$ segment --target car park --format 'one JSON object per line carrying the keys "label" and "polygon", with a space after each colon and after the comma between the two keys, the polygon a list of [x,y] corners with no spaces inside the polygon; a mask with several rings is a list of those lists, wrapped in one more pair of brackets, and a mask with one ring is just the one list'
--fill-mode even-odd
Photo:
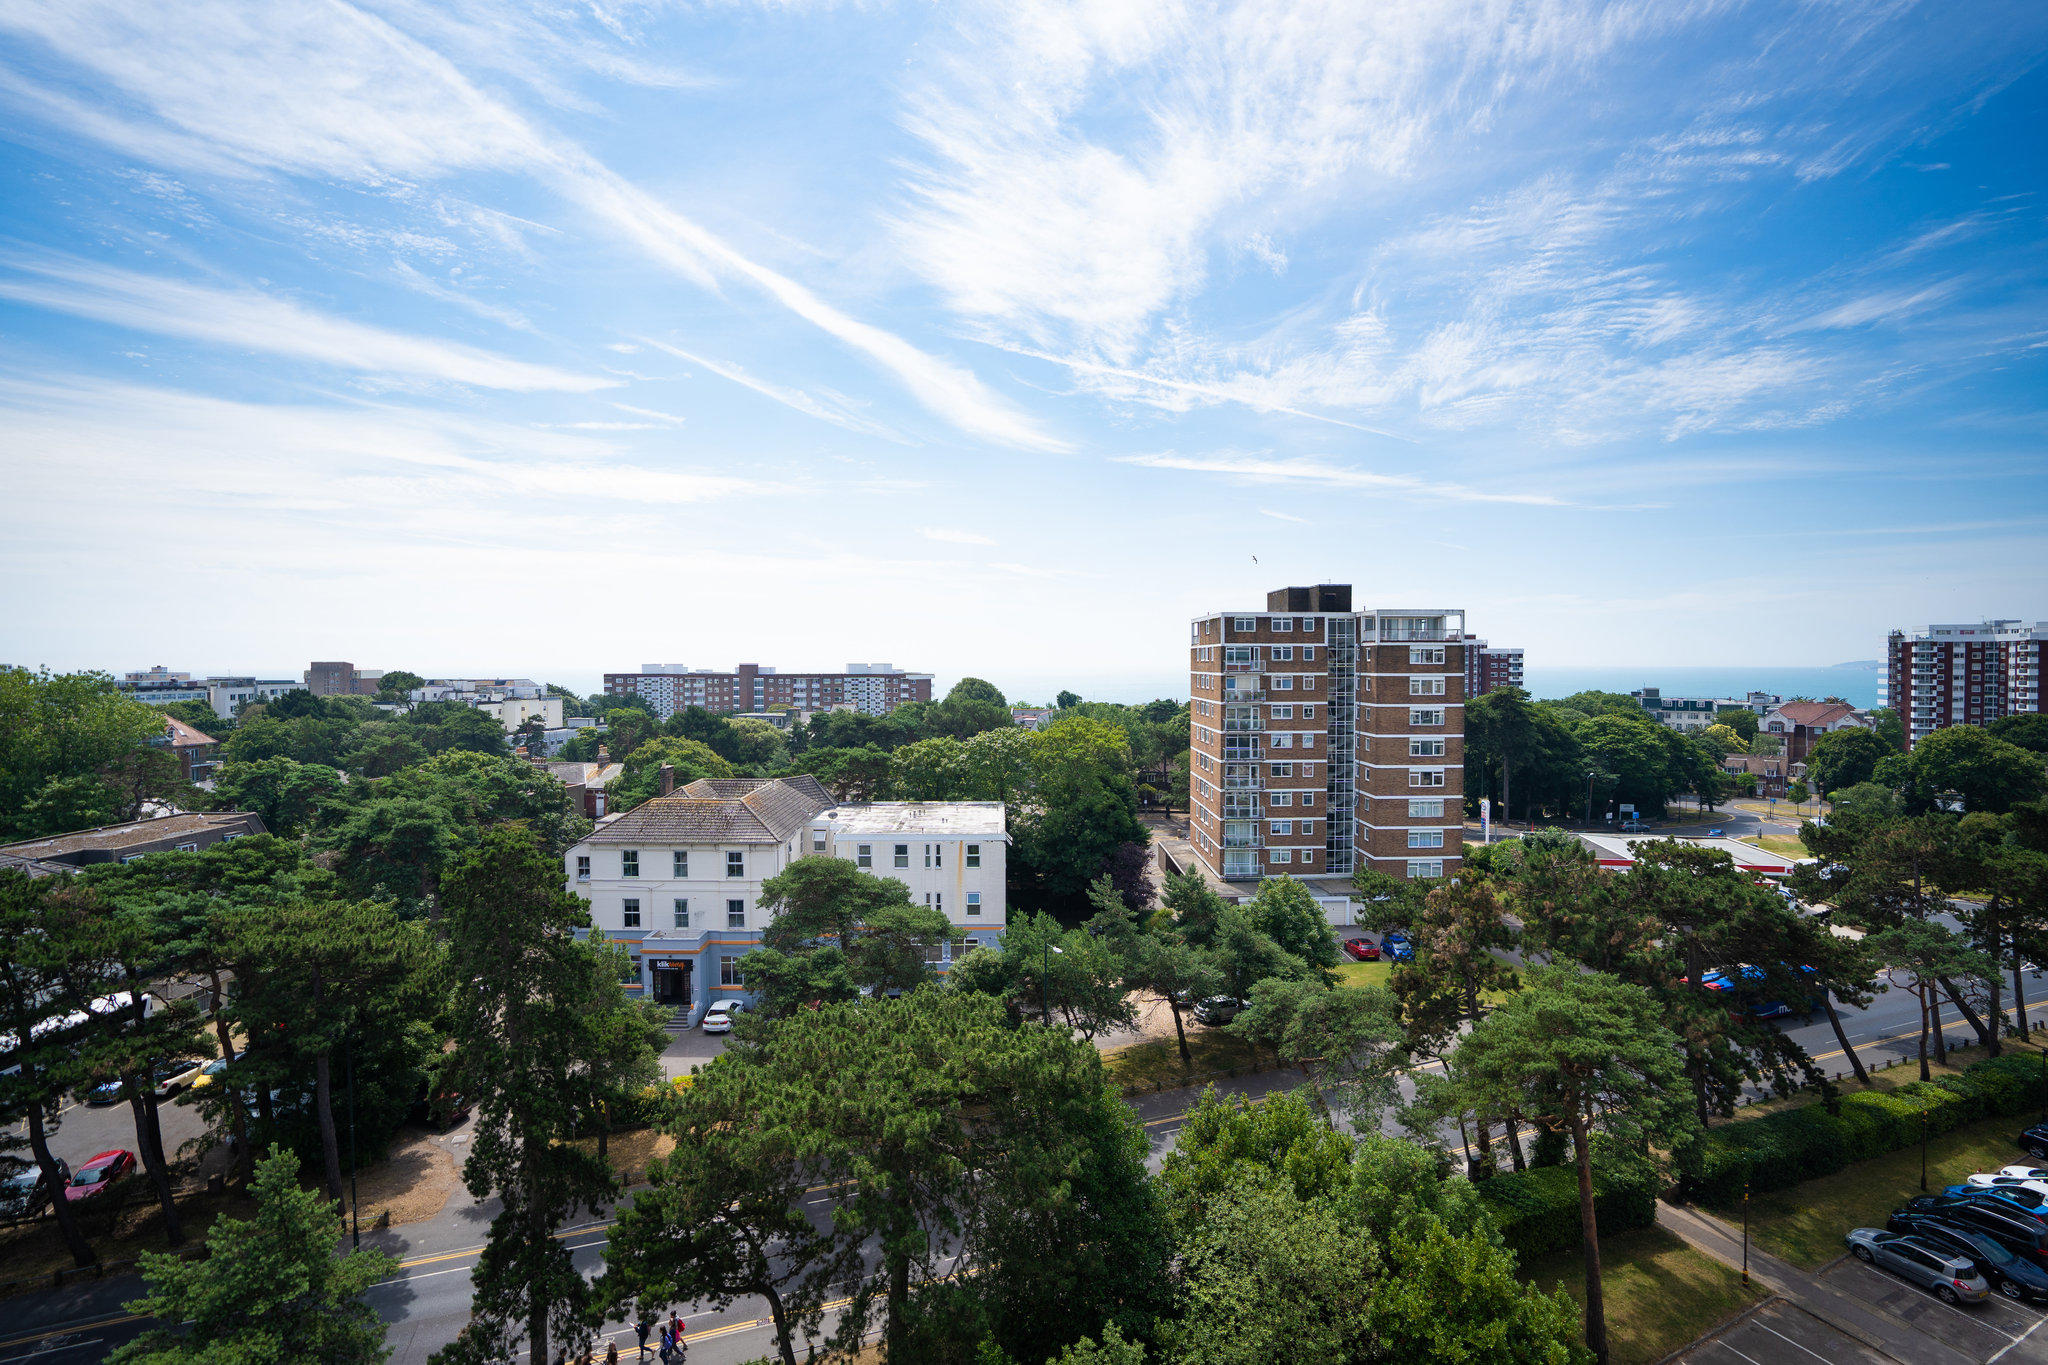
{"label": "car park", "polygon": [[1955,1230],[1928,1223],[1916,1229],[1911,1235],[1917,1240],[1968,1258],[1997,1294],[2014,1301],[2048,1301],[2048,1270],[2016,1253],[1989,1235]]}
{"label": "car park", "polygon": [[1971,1260],[1958,1253],[1933,1246],[1910,1235],[1872,1228],[1857,1228],[1847,1234],[1848,1245],[1858,1260],[1876,1265],[1927,1288],[1948,1304],[1980,1302],[1989,1295],[1990,1286]]}
{"label": "car park", "polygon": [[99,1153],[78,1168],[65,1188],[64,1197],[69,1202],[76,1202],[97,1196],[131,1173],[136,1165],[135,1155],[127,1150],[114,1149]]}
{"label": "car park", "polygon": [[[27,1164],[0,1181],[0,1219],[17,1221],[31,1217],[51,1202],[52,1188],[44,1179],[40,1168]],[[54,1161],[57,1173],[57,1187],[61,1188],[69,1183],[71,1169],[62,1159]]]}
{"label": "car park", "polygon": [[1999,1202],[1939,1196],[1920,1196],[1911,1200],[1887,1220],[1888,1231],[1909,1232],[1928,1225],[1989,1236],[2036,1265],[2048,1270],[2048,1222]]}
{"label": "car park", "polygon": [[1219,995],[1206,998],[1197,1003],[1194,1010],[1196,1021],[1206,1025],[1218,1026],[1230,1023],[1243,1007],[1243,1003],[1231,996]]}

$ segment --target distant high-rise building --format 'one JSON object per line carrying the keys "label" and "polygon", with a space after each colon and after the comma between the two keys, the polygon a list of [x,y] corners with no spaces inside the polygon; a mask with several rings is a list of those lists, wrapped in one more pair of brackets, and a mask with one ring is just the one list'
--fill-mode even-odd
{"label": "distant high-rise building", "polygon": [[316,696],[376,696],[383,670],[359,670],[351,663],[344,661],[314,661],[304,673],[304,687]]}
{"label": "distant high-rise building", "polygon": [[1936,730],[1953,725],[1982,725],[2007,715],[2044,712],[2042,676],[2048,661],[2048,621],[1989,620],[1974,624],[1930,625],[1911,634],[1895,629],[1888,637],[1885,681],[1882,700],[1899,714],[1909,747]]}
{"label": "distant high-rise building", "polygon": [[1191,622],[1191,845],[1212,873],[1231,881],[1271,876],[1340,877],[1371,869],[1400,878],[1438,877],[1454,871],[1461,857],[1463,732],[1466,669],[1463,611],[1443,609],[1353,610],[1349,584],[1275,589],[1263,610],[1213,612]]}
{"label": "distant high-rise building", "polygon": [[796,710],[823,710],[846,704],[863,713],[880,715],[906,702],[932,700],[932,675],[906,672],[887,663],[849,663],[842,673],[780,673],[773,668],[745,662],[729,673],[680,665],[644,664],[639,673],[606,673],[603,690],[611,697],[639,696],[662,719],[693,706],[721,714],[765,711],[778,706]]}
{"label": "distant high-rise building", "polygon": [[1522,649],[1493,648],[1482,638],[1468,634],[1462,640],[1464,646],[1466,699],[1471,699],[1503,687],[1524,687]]}

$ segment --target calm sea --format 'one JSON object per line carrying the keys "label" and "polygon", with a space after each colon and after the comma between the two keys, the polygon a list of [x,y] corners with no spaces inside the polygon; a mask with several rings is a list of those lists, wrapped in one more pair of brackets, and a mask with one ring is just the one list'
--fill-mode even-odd
{"label": "calm sea", "polygon": [[[1589,668],[1527,667],[1524,686],[1537,698],[1555,698],[1590,689],[1626,693],[1645,687],[1660,687],[1666,696],[1740,697],[1755,689],[1780,696],[1841,697],[1862,709],[1875,705],[1882,674],[1876,665],[1851,664],[1831,667],[1792,667],[1768,665],[1716,667],[1621,666]],[[1161,697],[1185,698],[1186,677],[1040,677],[989,678],[1011,698],[1047,704],[1061,687],[1071,688],[1088,699],[1133,704]],[[953,680],[942,675],[935,682],[935,695],[941,695]]]}

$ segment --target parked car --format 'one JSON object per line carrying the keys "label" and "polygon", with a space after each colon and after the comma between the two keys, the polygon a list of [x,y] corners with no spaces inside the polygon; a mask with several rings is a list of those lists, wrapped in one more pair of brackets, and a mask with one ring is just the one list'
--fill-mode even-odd
{"label": "parked car", "polygon": [[[44,1181],[40,1168],[28,1165],[7,1176],[0,1184],[0,1219],[21,1220],[29,1218],[51,1202],[53,1189]],[[56,1158],[57,1183],[60,1188],[68,1184],[71,1172],[68,1163]]]}
{"label": "parked car", "polygon": [[701,1023],[702,1031],[707,1034],[719,1034],[730,1033],[732,1026],[732,1016],[721,1008],[717,1003],[708,1009]]}
{"label": "parked car", "polygon": [[2048,1301],[2048,1270],[2017,1254],[1989,1235],[1949,1229],[1929,1223],[1918,1228],[1912,1234],[1914,1239],[1968,1258],[1996,1292],[2011,1300]]}
{"label": "parked car", "polygon": [[201,1068],[199,1074],[192,1078],[187,1088],[191,1091],[201,1090],[216,1084],[229,1065],[225,1059],[214,1059]]}
{"label": "parked car", "polygon": [[2048,1195],[2048,1181],[2023,1175],[2011,1175],[2002,1173],[1975,1173],[1965,1178],[1964,1184],[1981,1189],[2009,1188],[2026,1189],[2038,1194]]}
{"label": "parked car", "polygon": [[2048,1181],[2048,1168],[2018,1164],[2001,1167],[1996,1174],[2024,1179]]}
{"label": "parked car", "polygon": [[2023,1131],[2016,1140],[2018,1146],[2027,1151],[2038,1160],[2048,1161],[2048,1124],[2038,1124]]}
{"label": "parked car", "polygon": [[1858,1228],[1849,1232],[1846,1239],[1853,1254],[1861,1261],[1881,1267],[1932,1290],[1944,1303],[1980,1302],[1991,1292],[1986,1279],[1978,1273],[1972,1261],[1955,1252],[1934,1246],[1909,1235],[1871,1228]]}
{"label": "parked car", "polygon": [[1633,833],[1647,832],[1650,828],[1647,823],[1639,819],[1631,819],[1622,823],[1622,832]]}
{"label": "parked car", "polygon": [[436,1131],[445,1131],[454,1127],[468,1118],[472,1110],[472,1102],[462,1094],[452,1091],[435,1092],[430,1085],[423,1083],[407,1114],[409,1120]]}
{"label": "parked car", "polygon": [[2002,1202],[1919,1195],[1893,1214],[1886,1225],[1889,1231],[1910,1233],[1929,1225],[1989,1236],[2034,1264],[2048,1270],[2048,1222]]}
{"label": "parked car", "polygon": [[1405,962],[1414,959],[1414,949],[1412,943],[1402,931],[1390,930],[1383,935],[1383,948],[1386,956],[1395,961]]}
{"label": "parked car", "polygon": [[1194,1012],[1197,1021],[1206,1025],[1228,1025],[1243,1008],[1243,1003],[1231,996],[1219,995],[1203,999],[1196,1004]]}
{"label": "parked car", "polygon": [[207,1062],[202,1058],[182,1058],[162,1063],[153,1069],[154,1093],[159,1100],[168,1099],[190,1086],[203,1072]]}
{"label": "parked car", "polygon": [[121,1149],[112,1149],[96,1155],[77,1169],[65,1189],[66,1201],[74,1202],[90,1198],[102,1193],[120,1180],[131,1174],[137,1161],[134,1153]]}
{"label": "parked car", "polygon": [[2010,1205],[2028,1214],[2040,1216],[2048,1205],[2048,1194],[2019,1185],[1993,1186],[1979,1186],[1966,1183],[1945,1187],[1940,1193],[1949,1196],[1994,1201]]}
{"label": "parked car", "polygon": [[121,1102],[124,1096],[122,1082],[118,1077],[92,1086],[85,1094],[85,1103],[90,1106],[101,1107],[113,1105]]}
{"label": "parked car", "polygon": [[1379,946],[1371,940],[1361,939],[1344,939],[1342,945],[1345,952],[1355,959],[1361,961],[1377,961],[1380,956]]}

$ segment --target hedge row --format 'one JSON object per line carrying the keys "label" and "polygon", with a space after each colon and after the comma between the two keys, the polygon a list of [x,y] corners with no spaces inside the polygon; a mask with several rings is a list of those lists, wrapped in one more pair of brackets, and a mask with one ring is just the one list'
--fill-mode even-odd
{"label": "hedge row", "polygon": [[[1555,1251],[1575,1249],[1581,1245],[1580,1201],[1576,1167],[1568,1165],[1533,1168],[1525,1172],[1495,1174],[1480,1182],[1479,1188],[1505,1244],[1523,1259]],[[1608,1177],[1595,1171],[1595,1213],[1601,1235],[1647,1226],[1654,1221],[1657,1187],[1653,1177],[1629,1180]]]}
{"label": "hedge row", "polygon": [[1779,1189],[1832,1173],[1853,1163],[1905,1148],[1919,1141],[1923,1114],[1928,1135],[1938,1135],[1984,1117],[2017,1115],[2040,1107],[2048,1096],[2048,1067],[2034,1053],[1979,1060],[1959,1075],[1906,1084],[1890,1091],[1866,1091],[1843,1097],[1834,1115],[1819,1103],[1786,1110],[1712,1129],[1698,1148],[1681,1159],[1680,1191],[1691,1200],[1724,1205],[1739,1199],[1746,1177],[1753,1192]]}

